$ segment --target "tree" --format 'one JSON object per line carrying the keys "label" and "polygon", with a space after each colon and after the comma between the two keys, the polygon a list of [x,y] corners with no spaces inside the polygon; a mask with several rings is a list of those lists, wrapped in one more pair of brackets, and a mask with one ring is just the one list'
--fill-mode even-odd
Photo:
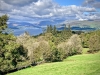
{"label": "tree", "polygon": [[55,25],[54,25],[52,33],[54,34],[52,35],[56,35],[57,34],[57,30]]}
{"label": "tree", "polygon": [[0,70],[3,72],[7,72],[13,69],[17,68],[17,65],[19,61],[23,61],[22,57],[23,58],[27,59],[26,58],[27,54],[26,56],[27,52],[27,50],[26,52],[22,45],[16,43],[16,37],[11,34],[6,34],[6,35],[1,33],[0,36]]}
{"label": "tree", "polygon": [[62,60],[67,57],[69,52],[67,48],[67,42],[61,42],[60,45],[59,43],[57,47],[59,51],[61,54],[61,58]]}
{"label": "tree", "polygon": [[90,36],[91,38],[91,33],[81,33],[80,38],[81,38],[82,46],[85,48],[89,48],[89,44],[88,44]]}
{"label": "tree", "polygon": [[18,63],[21,61],[21,62],[24,61],[24,57],[26,59],[27,54],[26,56],[27,52],[26,50],[25,52],[25,50],[22,45],[21,45],[17,43],[16,42],[16,37],[12,34],[6,34],[1,31],[5,30],[7,28],[7,24],[8,16],[6,15],[4,15],[0,17],[0,71],[3,72],[7,72],[16,68],[17,68]]}
{"label": "tree", "polygon": [[61,53],[63,58],[67,57],[68,56],[77,54],[81,54],[82,52],[81,40],[78,35],[74,34],[76,35],[71,36],[67,42],[62,42],[62,43],[58,45],[58,49]]}
{"label": "tree", "polygon": [[7,24],[8,16],[6,15],[4,15],[0,17],[0,32],[6,28],[7,28]]}
{"label": "tree", "polygon": [[68,26],[68,36],[70,37],[72,34],[71,28],[69,24]]}
{"label": "tree", "polygon": [[100,49],[100,35],[99,37],[96,33],[95,35],[92,35],[89,40],[89,50],[90,48],[89,52],[91,52],[94,53],[92,52],[99,51]]}
{"label": "tree", "polygon": [[71,36],[67,43],[67,51],[68,49],[67,53],[69,50],[69,55],[81,54],[82,53],[82,49],[81,40],[78,35],[74,34],[76,35]]}
{"label": "tree", "polygon": [[48,33],[52,33],[52,31],[53,29],[51,25],[48,25],[46,31]]}

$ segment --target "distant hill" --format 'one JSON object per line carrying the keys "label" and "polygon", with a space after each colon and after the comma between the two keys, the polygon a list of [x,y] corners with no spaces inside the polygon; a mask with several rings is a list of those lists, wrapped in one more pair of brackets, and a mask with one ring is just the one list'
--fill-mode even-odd
{"label": "distant hill", "polygon": [[76,21],[69,23],[71,26],[75,26],[84,27],[88,27],[93,28],[100,29],[100,21],[99,20],[95,20],[91,21],[89,20],[87,21]]}
{"label": "distant hill", "polygon": [[99,20],[95,20],[94,22],[94,20],[92,21],[88,20],[90,21],[72,21],[68,23],[64,24],[60,24],[58,27],[59,30],[62,30],[66,24],[66,28],[69,24],[70,25],[72,30],[77,30],[86,31],[99,30],[100,28],[100,21]]}
{"label": "distant hill", "polygon": [[31,34],[29,35],[37,35],[41,33],[42,33],[44,27],[46,30],[46,26],[49,25],[56,25],[57,29],[59,30],[63,30],[65,25],[66,25],[67,28],[67,25],[71,24],[70,25],[72,30],[77,31],[88,31],[99,30],[100,28],[100,21],[99,20],[95,20],[81,21],[70,21],[58,20],[52,21],[54,20],[50,21],[41,21],[40,23],[36,24],[34,22],[34,24],[26,22],[17,22],[13,21],[9,22],[8,27],[9,28],[13,30],[15,32],[12,32],[16,35],[19,35],[25,32],[26,31],[27,31]]}

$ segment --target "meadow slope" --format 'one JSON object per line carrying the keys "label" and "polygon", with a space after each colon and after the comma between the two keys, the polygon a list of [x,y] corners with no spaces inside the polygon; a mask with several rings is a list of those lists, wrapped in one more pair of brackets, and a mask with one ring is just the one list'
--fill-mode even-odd
{"label": "meadow slope", "polygon": [[100,51],[99,53],[91,54],[87,54],[77,55],[69,57],[62,62],[48,63],[43,64],[33,67],[32,67],[18,71],[13,73],[7,74],[8,75],[100,75]]}

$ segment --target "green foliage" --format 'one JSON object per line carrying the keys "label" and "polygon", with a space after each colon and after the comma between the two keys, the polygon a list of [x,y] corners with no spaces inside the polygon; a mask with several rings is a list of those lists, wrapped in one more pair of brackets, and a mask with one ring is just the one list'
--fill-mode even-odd
{"label": "green foliage", "polygon": [[56,61],[61,61],[61,54],[58,50],[55,44],[51,41],[48,43],[50,44],[50,48],[52,53],[52,60],[50,60],[55,62]]}
{"label": "green foliage", "polygon": [[52,33],[53,29],[51,25],[50,25],[48,26],[47,27],[46,32],[48,33]]}
{"label": "green foliage", "polygon": [[8,16],[6,15],[4,15],[0,17],[0,32],[6,28],[7,28],[7,24]]}
{"label": "green foliage", "polygon": [[57,31],[57,30],[56,26],[50,26],[52,25],[48,26],[47,25],[47,29],[45,33],[45,38],[47,41],[52,40],[55,44],[56,45],[57,45],[62,42],[64,42],[69,39],[72,35],[72,32],[70,28],[70,25],[68,25],[68,29],[65,25],[64,30],[60,31]]}
{"label": "green foliage", "polygon": [[33,56],[34,60],[36,63],[42,61],[44,61],[47,56],[45,58],[45,53],[48,53],[50,51],[50,47],[48,43],[49,42],[43,41],[38,42],[39,45],[38,46],[34,51],[33,49]]}
{"label": "green foliage", "polygon": [[79,36],[81,37],[82,46],[85,48],[89,48],[89,46],[88,42],[91,35],[90,33],[83,33]]}
{"label": "green foliage", "polygon": [[51,33],[56,36],[57,32],[56,26],[54,25],[55,26],[49,25],[48,24],[46,31],[46,33]]}
{"label": "green foliage", "polygon": [[99,46],[100,48],[100,30],[96,30],[98,31],[94,31],[87,33],[82,33],[80,36],[83,48],[84,47],[85,48],[89,48],[89,51],[87,52],[93,53],[99,51],[100,50]]}
{"label": "green foliage", "polygon": [[53,54],[52,61],[54,62],[61,61],[62,60],[60,50],[59,52],[57,48],[53,48],[52,53]]}
{"label": "green foliage", "polygon": [[13,35],[9,34],[6,35],[1,33],[0,35],[1,37],[0,38],[0,42],[2,42],[2,44],[0,46],[1,50],[0,48],[0,59],[1,57],[0,65],[0,69],[2,72],[6,72],[15,68],[16,68],[17,64],[21,57],[21,56],[24,57],[26,56],[26,53],[23,47],[24,46],[22,46],[18,44],[17,44],[15,39],[16,39]]}
{"label": "green foliage", "polygon": [[65,24],[64,30],[62,30],[61,35],[62,37],[61,38],[63,41],[70,38],[72,34],[70,27],[70,25],[68,25],[68,30]]}
{"label": "green foliage", "polygon": [[96,33],[95,35],[91,36],[89,40],[89,50],[90,48],[89,52],[93,52],[92,53],[96,51],[99,51],[100,49],[100,35],[99,37]]}
{"label": "green foliage", "polygon": [[78,35],[74,34],[76,35],[71,36],[71,37],[67,43],[67,47],[69,51],[69,54],[72,55],[77,54],[81,54],[82,52],[81,40]]}
{"label": "green foliage", "polygon": [[[23,61],[22,56],[24,59],[27,55],[26,54],[26,52],[22,45],[16,43],[16,37],[12,34],[8,34],[0,33],[0,72],[7,72],[16,68],[17,68],[18,63],[19,61]],[[3,29],[4,30],[7,26],[7,23],[6,23],[8,19],[7,15],[4,15],[0,17],[0,29],[1,33]]]}
{"label": "green foliage", "polygon": [[57,48],[55,48],[51,51],[48,51],[43,54],[43,59],[44,57],[45,62],[55,62],[63,60],[61,59],[61,55],[60,50],[59,52]]}
{"label": "green foliage", "polygon": [[[71,55],[80,54],[82,53],[82,50],[81,41],[78,35],[74,35],[72,36],[71,36],[69,40],[66,42],[64,42],[58,45],[58,49],[61,51],[62,57],[63,58],[64,58]],[[75,39],[75,40],[74,41],[74,39]]]}
{"label": "green foliage", "polygon": [[52,60],[52,52],[49,50],[43,53],[43,58],[45,62],[51,62]]}
{"label": "green foliage", "polygon": [[57,34],[57,30],[55,25],[54,25],[53,29],[53,33],[52,31],[53,35],[56,35]]}
{"label": "green foliage", "polygon": [[45,61],[48,62],[52,62],[61,61],[62,60],[60,51],[59,51],[54,43],[55,42],[49,41],[50,49],[43,54],[44,58]]}

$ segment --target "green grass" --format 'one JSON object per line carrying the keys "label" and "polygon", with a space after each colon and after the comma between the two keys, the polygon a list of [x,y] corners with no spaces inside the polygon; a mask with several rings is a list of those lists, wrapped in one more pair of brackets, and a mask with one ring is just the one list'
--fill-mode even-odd
{"label": "green grass", "polygon": [[10,74],[6,74],[9,75],[100,75],[100,51],[99,53],[91,54],[87,54],[77,55],[69,57],[62,62],[48,63],[43,64],[33,67],[21,70]]}
{"label": "green grass", "polygon": [[87,50],[88,52],[89,48],[83,48],[83,49],[82,53],[85,54],[87,54]]}

